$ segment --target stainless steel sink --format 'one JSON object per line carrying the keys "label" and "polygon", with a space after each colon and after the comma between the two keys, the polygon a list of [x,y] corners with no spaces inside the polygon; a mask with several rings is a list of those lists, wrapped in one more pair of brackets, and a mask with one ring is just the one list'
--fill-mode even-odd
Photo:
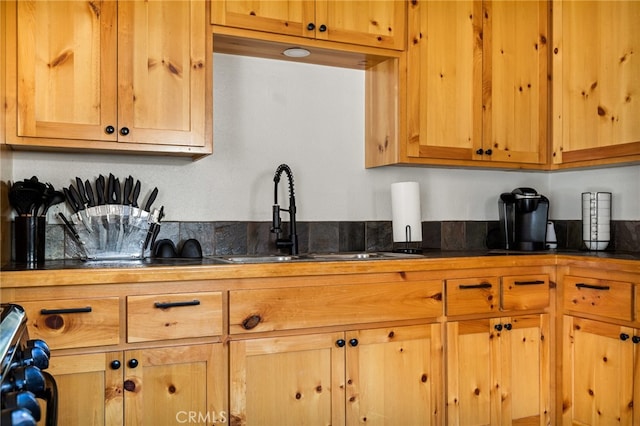
{"label": "stainless steel sink", "polygon": [[423,257],[422,255],[390,252],[347,252],[343,253],[326,253],[310,254],[306,255],[311,259],[316,260],[338,261],[339,260],[369,260],[396,259],[419,258]]}
{"label": "stainless steel sink", "polygon": [[299,259],[299,256],[287,255],[266,255],[262,256],[258,255],[254,256],[250,255],[242,255],[238,256],[234,256],[224,257],[222,259],[228,262],[233,263],[274,263],[287,262]]}

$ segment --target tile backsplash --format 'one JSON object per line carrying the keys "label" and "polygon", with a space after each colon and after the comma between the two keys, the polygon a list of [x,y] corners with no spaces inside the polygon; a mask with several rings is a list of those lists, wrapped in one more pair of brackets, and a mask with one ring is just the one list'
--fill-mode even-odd
{"label": "tile backsplash", "polygon": [[[219,222],[163,222],[157,239],[170,239],[179,247],[186,239],[195,238],[200,242],[204,255],[259,254],[277,254],[274,243],[275,235],[270,232],[271,222],[249,222],[223,221]],[[300,252],[390,251],[405,245],[393,242],[392,221],[327,221],[323,222],[298,222],[298,233]],[[459,250],[481,250],[494,247],[498,226],[498,221],[432,221],[423,223],[423,240],[419,247],[428,250],[454,251]],[[612,221],[612,242],[607,250],[640,252],[640,221]],[[47,259],[60,259],[70,256],[72,244],[61,225],[51,224],[47,226],[45,255]],[[583,248],[581,229],[581,220],[559,220],[554,222],[558,241],[558,248],[575,250]],[[283,229],[288,229],[285,222]]]}

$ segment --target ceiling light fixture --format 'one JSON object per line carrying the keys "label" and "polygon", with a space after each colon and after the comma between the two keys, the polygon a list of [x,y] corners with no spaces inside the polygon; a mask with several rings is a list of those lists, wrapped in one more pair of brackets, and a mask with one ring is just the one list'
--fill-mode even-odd
{"label": "ceiling light fixture", "polygon": [[302,48],[296,47],[294,48],[289,48],[283,51],[283,54],[288,57],[297,58],[302,58],[310,55],[311,52],[309,50]]}

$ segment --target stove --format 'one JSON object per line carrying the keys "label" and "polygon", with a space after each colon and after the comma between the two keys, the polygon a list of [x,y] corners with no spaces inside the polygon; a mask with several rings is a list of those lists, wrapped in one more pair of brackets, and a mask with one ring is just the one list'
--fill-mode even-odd
{"label": "stove", "polygon": [[1,412],[0,423],[4,426],[26,426],[35,425],[41,418],[45,420],[45,426],[55,426],[57,422],[57,387],[54,379],[46,370],[49,364],[50,351],[46,343],[38,339],[30,340],[28,336],[26,313],[21,306],[13,304],[0,304],[0,378]]}

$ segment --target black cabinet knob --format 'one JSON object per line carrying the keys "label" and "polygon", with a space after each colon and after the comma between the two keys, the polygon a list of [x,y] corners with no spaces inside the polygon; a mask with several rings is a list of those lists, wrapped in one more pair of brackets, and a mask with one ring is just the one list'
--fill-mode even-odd
{"label": "black cabinet knob", "polygon": [[512,328],[512,324],[510,323],[508,323],[504,325],[504,328],[507,330],[511,330]]}
{"label": "black cabinet knob", "polygon": [[115,130],[114,126],[109,125],[105,127],[105,132],[108,134],[112,134],[116,131]]}
{"label": "black cabinet knob", "polygon": [[137,367],[139,363],[137,359],[136,360],[135,358],[128,361],[128,366],[131,368],[135,368]]}
{"label": "black cabinet knob", "polygon": [[123,136],[125,136],[129,134],[130,132],[129,128],[127,127],[122,127],[120,130],[120,134]]}
{"label": "black cabinet knob", "polygon": [[496,324],[495,326],[494,324],[494,329],[498,331],[501,331],[503,327],[502,324]]}
{"label": "black cabinet knob", "polygon": [[479,148],[481,149],[476,150],[476,154],[481,155],[485,154],[484,153],[483,149]]}
{"label": "black cabinet knob", "polygon": [[344,347],[346,343],[344,339],[338,339],[336,342],[336,346],[339,347]]}
{"label": "black cabinet knob", "polygon": [[640,337],[638,336],[633,336],[632,338],[632,342],[636,344],[639,343],[640,343]]}
{"label": "black cabinet knob", "polygon": [[319,31],[322,32],[326,32],[327,30],[327,29],[326,25],[322,24],[321,24],[319,28]]}
{"label": "black cabinet knob", "polygon": [[492,149],[487,149],[485,152],[485,154],[490,156],[491,154],[492,156]]}
{"label": "black cabinet knob", "polygon": [[624,341],[628,340],[630,336],[629,335],[625,333],[621,333],[619,337],[620,337],[620,340]]}
{"label": "black cabinet knob", "polygon": [[110,363],[110,368],[113,370],[118,370],[121,366],[121,362],[119,360],[115,360]]}
{"label": "black cabinet knob", "polygon": [[358,341],[356,338],[353,338],[349,340],[349,345],[353,347],[357,346],[359,342]]}
{"label": "black cabinet knob", "polygon": [[315,27],[314,23],[308,23],[307,28],[309,31],[313,31],[315,28]]}

